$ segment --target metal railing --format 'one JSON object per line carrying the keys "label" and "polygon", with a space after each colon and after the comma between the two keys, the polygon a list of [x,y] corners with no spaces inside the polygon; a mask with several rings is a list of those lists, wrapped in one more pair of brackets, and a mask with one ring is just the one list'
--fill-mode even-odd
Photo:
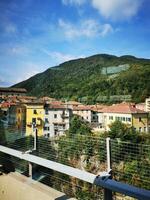
{"label": "metal railing", "polygon": [[[56,138],[52,138],[36,137],[31,136],[25,137],[16,133],[14,137],[9,133],[5,141],[0,141],[0,151],[10,156],[8,160],[14,163],[15,168],[34,176],[34,165],[42,166],[52,170],[55,172],[69,176],[68,181],[71,185],[66,187],[72,191],[72,195],[76,195],[81,188],[85,192],[92,191],[89,193],[97,193],[90,199],[100,199],[100,196],[105,196],[105,199],[110,199],[115,198],[114,192],[116,192],[142,200],[146,199],[150,199],[150,177],[150,145],[139,144],[117,140],[113,140],[109,138],[104,138],[93,136],[93,137],[85,135],[65,136]],[[61,180],[61,176],[54,175],[53,179]],[[52,174],[49,172],[43,172],[43,173],[52,178]],[[91,185],[85,188],[86,183],[91,184]],[[7,157],[3,157],[3,161],[8,159]],[[105,190],[104,195],[102,191],[103,187]],[[10,128],[11,132],[15,130]],[[60,184],[53,184],[58,186]],[[112,190],[113,191],[113,197],[112,198]],[[63,179],[65,185],[65,179]]]}

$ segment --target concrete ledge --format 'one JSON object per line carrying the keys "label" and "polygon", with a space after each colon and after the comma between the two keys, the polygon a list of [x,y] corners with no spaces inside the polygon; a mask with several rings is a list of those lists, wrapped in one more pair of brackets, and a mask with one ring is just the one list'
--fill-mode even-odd
{"label": "concrete ledge", "polygon": [[65,194],[47,186],[41,183],[35,181],[20,174],[16,172],[14,172],[6,175],[5,174],[0,176],[0,199],[3,200],[30,200],[72,200],[70,199],[75,200],[74,198],[68,198]]}

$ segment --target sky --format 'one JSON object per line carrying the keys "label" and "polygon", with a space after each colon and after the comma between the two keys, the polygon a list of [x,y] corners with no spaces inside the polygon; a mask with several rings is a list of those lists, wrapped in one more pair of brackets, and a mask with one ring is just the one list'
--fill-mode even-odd
{"label": "sky", "polygon": [[111,54],[119,56],[124,55],[132,55],[137,57],[150,58],[150,0],[0,0],[0,87],[9,86],[24,80],[38,73],[42,72],[48,68],[69,60],[103,53]]}

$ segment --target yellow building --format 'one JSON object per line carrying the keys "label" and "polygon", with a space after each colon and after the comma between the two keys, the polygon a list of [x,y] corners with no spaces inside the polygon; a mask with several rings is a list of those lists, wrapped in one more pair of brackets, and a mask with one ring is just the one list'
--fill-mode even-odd
{"label": "yellow building", "polygon": [[44,121],[43,123],[44,115],[44,108],[43,104],[39,103],[27,103],[29,104],[25,104],[26,108],[26,134],[28,135],[33,134],[33,126],[35,126],[36,127],[38,132],[38,136],[42,136],[43,135],[43,131]]}
{"label": "yellow building", "polygon": [[114,121],[118,120],[130,127],[134,127],[135,130],[141,132],[148,132],[148,113],[142,110],[137,109],[134,104],[126,103],[120,103],[122,104],[117,104],[110,106],[107,107],[101,110],[102,113],[103,111],[103,121],[105,129],[105,130],[109,130],[110,126]]}

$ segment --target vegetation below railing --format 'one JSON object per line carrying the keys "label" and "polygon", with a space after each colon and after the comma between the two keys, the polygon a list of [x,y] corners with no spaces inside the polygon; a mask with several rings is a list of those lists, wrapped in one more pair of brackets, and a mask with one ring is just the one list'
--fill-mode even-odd
{"label": "vegetation below railing", "polygon": [[[88,171],[97,175],[101,171],[106,171],[107,166],[106,159],[106,137],[111,137],[111,157],[113,176],[116,180],[122,181],[132,185],[147,189],[150,189],[150,152],[150,139],[149,135],[142,135],[136,132],[132,128],[128,128],[120,122],[116,122],[110,127],[110,131],[102,134],[96,134],[92,133],[89,126],[84,122],[80,121],[80,118],[72,118],[70,130],[63,136],[58,138],[48,139],[42,137],[38,137],[37,144],[37,150],[32,152],[34,154],[47,159],[56,161],[77,168]],[[45,173],[46,184],[64,192],[69,196],[74,196],[79,199],[99,199],[94,196],[102,193],[102,190],[96,188],[89,184],[80,181],[71,177],[52,171],[45,171],[45,169],[34,166],[35,172],[41,172]],[[5,135],[5,129],[1,128],[0,137],[1,144],[3,144],[11,148],[17,149],[24,152],[29,149],[33,150],[33,137],[29,136],[24,138],[20,138],[13,142],[7,141]],[[12,157],[0,154],[1,158],[6,158],[2,161],[7,165],[6,159],[7,160],[12,163],[14,168],[16,168],[25,173],[27,173],[28,169],[27,163]]]}

